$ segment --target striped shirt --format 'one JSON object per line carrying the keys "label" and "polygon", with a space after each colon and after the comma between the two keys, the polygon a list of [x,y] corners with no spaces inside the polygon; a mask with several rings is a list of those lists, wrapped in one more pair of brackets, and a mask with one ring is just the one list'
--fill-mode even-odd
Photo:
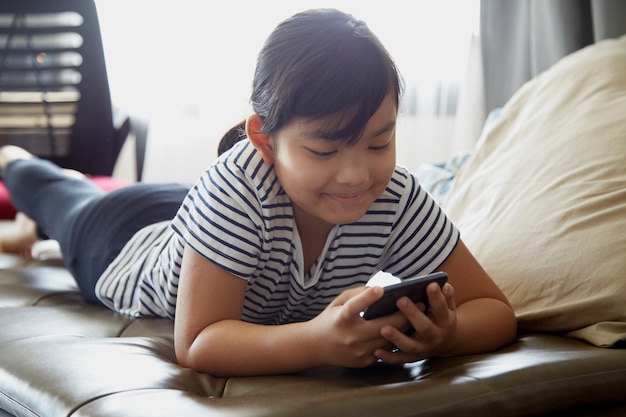
{"label": "striped shirt", "polygon": [[279,324],[308,320],[316,316],[338,295],[346,289],[365,284],[374,274],[381,270],[402,278],[435,271],[454,249],[459,239],[459,232],[425,190],[420,187],[415,176],[402,167],[396,167],[388,186],[363,217],[355,223],[336,225],[330,233],[322,253],[309,271],[303,271],[304,259],[290,199],[283,190],[272,166],[265,164],[261,156],[248,141],[242,141],[224,155],[200,177],[188,194],[174,219],[144,228],[133,237],[99,280],[96,289],[99,298],[108,306],[119,312],[136,316],[174,317],[176,296],[183,251],[188,244],[200,254],[233,275],[247,281],[242,320],[262,324]]}

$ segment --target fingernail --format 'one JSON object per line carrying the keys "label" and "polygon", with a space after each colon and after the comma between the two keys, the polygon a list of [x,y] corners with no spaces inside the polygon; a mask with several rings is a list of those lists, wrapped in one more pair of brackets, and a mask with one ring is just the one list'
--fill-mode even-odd
{"label": "fingernail", "polygon": [[409,301],[408,300],[406,297],[401,297],[397,302],[398,306],[400,307],[404,307],[408,306]]}

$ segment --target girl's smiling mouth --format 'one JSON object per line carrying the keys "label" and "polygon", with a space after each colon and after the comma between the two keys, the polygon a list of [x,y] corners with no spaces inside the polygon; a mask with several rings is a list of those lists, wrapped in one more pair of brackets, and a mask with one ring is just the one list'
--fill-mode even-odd
{"label": "girl's smiling mouth", "polygon": [[367,193],[366,191],[358,191],[360,192],[342,193],[325,193],[331,199],[338,202],[343,205],[348,206],[352,206],[360,204],[364,199]]}

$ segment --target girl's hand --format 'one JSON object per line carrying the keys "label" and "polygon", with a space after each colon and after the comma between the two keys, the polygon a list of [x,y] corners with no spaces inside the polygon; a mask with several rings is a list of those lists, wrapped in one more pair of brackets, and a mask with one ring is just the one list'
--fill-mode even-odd
{"label": "girl's hand", "polygon": [[387,349],[381,348],[376,350],[375,354],[377,358],[387,363],[394,364],[408,363],[434,356],[445,354],[455,334],[457,326],[457,318],[453,287],[448,283],[441,288],[435,283],[431,283],[427,288],[430,307],[428,314],[424,314],[422,304],[415,304],[407,297],[400,298],[397,302],[398,307],[410,323],[415,332],[410,337],[396,327],[386,324],[381,330],[381,334],[395,349]]}
{"label": "girl's hand", "polygon": [[364,309],[382,296],[383,290],[379,287],[361,287],[345,291],[329,304],[325,310],[307,323],[308,331],[312,345],[311,354],[315,356],[319,364],[343,366],[356,368],[367,366],[377,361],[375,352],[390,348],[389,342],[381,334],[382,329],[387,327],[396,328],[408,327],[408,320],[403,313],[399,312],[389,316],[367,321],[361,317],[361,313]]}

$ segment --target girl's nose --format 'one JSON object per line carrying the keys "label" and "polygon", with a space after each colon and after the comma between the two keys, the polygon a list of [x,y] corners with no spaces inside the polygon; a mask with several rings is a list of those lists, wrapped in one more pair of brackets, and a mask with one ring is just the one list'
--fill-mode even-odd
{"label": "girl's nose", "polygon": [[341,184],[353,186],[359,185],[365,183],[369,180],[370,176],[369,164],[366,156],[361,153],[358,149],[352,148],[345,148],[337,169],[336,181]]}

